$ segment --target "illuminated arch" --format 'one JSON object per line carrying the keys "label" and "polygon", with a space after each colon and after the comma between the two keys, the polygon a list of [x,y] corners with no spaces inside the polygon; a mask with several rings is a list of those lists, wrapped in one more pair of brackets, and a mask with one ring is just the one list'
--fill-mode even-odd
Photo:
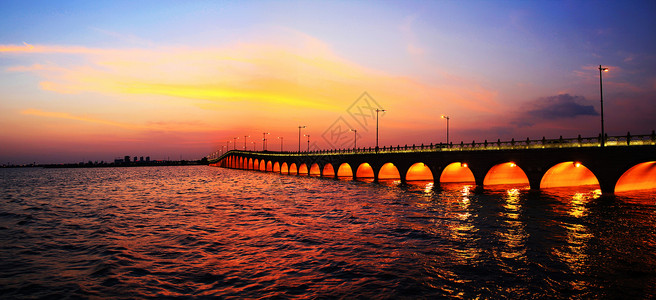
{"label": "illuminated arch", "polygon": [[266,163],[264,159],[261,159],[260,162],[259,167],[259,171],[264,171],[262,172],[266,171]]}
{"label": "illuminated arch", "polygon": [[296,175],[298,174],[297,169],[297,167],[295,163],[292,163],[289,168],[289,174],[292,175]]}
{"label": "illuminated arch", "polygon": [[621,192],[635,190],[656,189],[656,161],[652,161],[650,162],[645,162],[634,166],[625,172],[618,181],[615,187],[615,192]]}
{"label": "illuminated arch", "polygon": [[252,158],[249,158],[248,163],[248,168],[249,170],[253,170],[254,168],[254,162]]}
{"label": "illuminated arch", "polygon": [[577,162],[570,161],[561,163],[560,163],[550,168],[544,175],[540,183],[540,188],[566,187],[571,186],[600,185],[596,177],[588,168]]}
{"label": "illuminated arch", "polygon": [[430,168],[423,163],[419,162],[412,165],[408,170],[406,174],[406,181],[434,181],[434,178]]}
{"label": "illuminated arch", "polygon": [[353,172],[351,166],[347,163],[343,163],[339,166],[337,174],[338,179],[339,178],[347,179],[352,179],[353,177]]}
{"label": "illuminated arch", "polygon": [[298,175],[308,175],[308,169],[306,164],[304,163],[300,165],[298,171]]}
{"label": "illuminated arch", "polygon": [[319,165],[317,163],[313,163],[315,164],[312,164],[309,171],[309,175],[312,176],[319,176],[321,175],[321,171]]}
{"label": "illuminated arch", "polygon": [[390,162],[391,163],[386,163],[380,168],[379,173],[379,177],[378,175],[379,180],[399,180],[400,178],[400,174],[397,167],[392,163]]}
{"label": "illuminated arch", "polygon": [[282,174],[289,174],[289,168],[287,163],[286,162],[282,162],[284,163],[281,166],[281,170],[280,170]]}
{"label": "illuminated arch", "polygon": [[267,161],[266,167],[266,171],[268,172],[272,172],[273,170],[273,166],[272,161]]}
{"label": "illuminated arch", "polygon": [[240,157],[239,160],[239,168],[241,169],[245,169],[245,159],[244,157]]}
{"label": "illuminated arch", "polygon": [[332,164],[328,163],[324,166],[323,171],[323,177],[335,177],[335,173]]}
{"label": "illuminated arch", "polygon": [[476,182],[472,172],[469,168],[466,163],[456,162],[450,164],[446,167],[445,167],[440,176],[440,182],[449,183],[449,182],[466,183],[470,183]]}
{"label": "illuminated arch", "polygon": [[281,170],[279,162],[275,162],[275,164],[273,166],[273,172],[280,173],[280,168]]}
{"label": "illuminated arch", "polygon": [[513,162],[505,162],[507,163],[498,164],[492,167],[487,173],[484,179],[483,183],[485,186],[490,185],[529,185],[529,181],[528,178],[523,170]]}
{"label": "illuminated arch", "polygon": [[363,163],[357,168],[356,173],[356,178],[361,179],[369,178],[373,179],[374,177],[374,172],[371,166],[367,163]]}

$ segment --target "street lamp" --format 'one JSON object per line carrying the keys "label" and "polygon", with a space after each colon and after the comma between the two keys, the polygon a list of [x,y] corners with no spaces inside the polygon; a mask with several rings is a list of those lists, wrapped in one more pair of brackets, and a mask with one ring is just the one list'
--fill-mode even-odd
{"label": "street lamp", "polygon": [[307,152],[309,153],[310,137],[310,135],[309,134],[305,134],[307,135],[303,135],[307,137]]}
{"label": "street lamp", "polygon": [[382,109],[376,109],[376,149],[375,147],[376,152],[378,152],[379,146],[378,147],[379,136],[378,131],[379,133],[378,126],[379,122],[378,121],[378,116],[379,112],[386,112],[386,110]]}
{"label": "street lamp", "polygon": [[350,129],[348,130],[354,132],[354,149],[357,149],[357,130],[355,129]]}
{"label": "street lamp", "polygon": [[266,140],[267,142],[266,135],[271,133],[266,132],[263,132],[263,151],[266,151],[267,147]]}
{"label": "street lamp", "polygon": [[226,143],[226,152],[229,151],[229,143],[232,141],[227,140]]}
{"label": "street lamp", "polygon": [[256,142],[254,141],[252,141],[253,147],[253,151],[257,151],[256,148]]}
{"label": "street lamp", "polygon": [[236,150],[236,139],[239,139],[239,137],[236,137],[232,139],[234,140],[233,144],[233,150]]}
{"label": "street lamp", "polygon": [[283,137],[278,137],[276,138],[280,139],[280,151],[283,152]]}
{"label": "street lamp", "polygon": [[244,136],[244,151],[248,150],[247,149],[246,145],[247,143],[247,137],[251,137],[249,136]]}
{"label": "street lamp", "polygon": [[299,132],[298,147],[298,152],[300,153],[301,136],[301,130],[302,128],[306,128],[306,126],[299,126],[298,129],[299,127]]}
{"label": "street lamp", "polygon": [[602,74],[602,72],[607,72],[610,70],[607,68],[601,66],[603,65],[599,65],[600,83],[600,101],[601,107],[600,111],[601,115],[601,139],[600,144],[601,142],[601,147],[605,147],[605,141],[604,120],[603,99]]}
{"label": "street lamp", "polygon": [[450,117],[445,115],[441,115],[441,118],[446,119],[446,125],[447,123],[446,130],[446,142],[448,148],[449,142],[449,123]]}

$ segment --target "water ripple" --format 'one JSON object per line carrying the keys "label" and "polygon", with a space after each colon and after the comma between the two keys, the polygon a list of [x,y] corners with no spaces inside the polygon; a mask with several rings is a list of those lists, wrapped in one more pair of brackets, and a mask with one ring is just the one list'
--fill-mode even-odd
{"label": "water ripple", "polygon": [[541,193],[513,187],[475,192],[472,186],[452,184],[435,187],[431,182],[420,185],[382,184],[290,176],[204,167],[148,167],[104,169],[2,169],[0,220],[0,295],[9,298],[98,298],[207,297],[236,298],[459,298],[648,298],[656,296],[656,200],[653,193],[628,193],[609,199],[585,189],[555,189]]}

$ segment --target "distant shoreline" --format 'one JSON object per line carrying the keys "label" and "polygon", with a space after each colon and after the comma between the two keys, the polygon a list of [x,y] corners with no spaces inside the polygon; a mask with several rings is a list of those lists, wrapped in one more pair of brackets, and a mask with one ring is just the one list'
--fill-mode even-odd
{"label": "distant shoreline", "polygon": [[188,161],[184,160],[180,161],[153,161],[147,162],[111,163],[77,163],[55,164],[38,164],[16,165],[6,165],[0,166],[0,168],[99,168],[122,167],[137,167],[160,166],[179,166],[202,165],[208,165],[207,159],[200,159],[202,160]]}

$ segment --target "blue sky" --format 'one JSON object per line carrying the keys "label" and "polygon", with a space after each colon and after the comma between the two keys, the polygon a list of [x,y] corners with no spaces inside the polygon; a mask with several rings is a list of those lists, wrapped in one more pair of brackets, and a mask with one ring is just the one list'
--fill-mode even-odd
{"label": "blue sky", "polygon": [[[201,157],[236,136],[258,135],[267,130],[291,140],[296,126],[307,123],[309,133],[319,137],[365,91],[389,111],[380,124],[385,133],[381,140],[388,145],[439,142],[446,138],[441,113],[450,115],[455,140],[515,139],[567,136],[593,136],[599,134],[599,64],[611,68],[604,76],[605,115],[608,134],[649,133],[655,128],[656,63],[655,2],[645,1],[246,1],[227,2],[201,1],[65,1],[3,1],[0,16],[0,85],[2,90],[0,126],[17,130],[0,132],[7,145],[0,153],[0,161],[15,163],[45,161],[109,160],[134,151],[155,157]],[[371,128],[363,128],[359,145],[374,143]],[[44,158],[38,151],[45,145],[53,150]],[[317,148],[327,148],[330,143],[317,138]],[[552,115],[561,110],[562,117]]]}

